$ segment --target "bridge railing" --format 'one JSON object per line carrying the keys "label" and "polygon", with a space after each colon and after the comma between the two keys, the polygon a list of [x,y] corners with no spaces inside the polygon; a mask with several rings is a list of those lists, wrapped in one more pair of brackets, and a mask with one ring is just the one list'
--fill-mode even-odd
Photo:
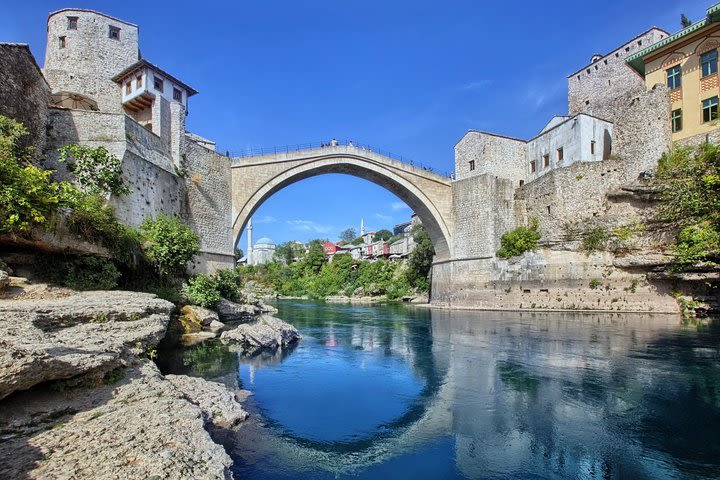
{"label": "bridge railing", "polygon": [[264,148],[248,148],[237,151],[226,151],[225,155],[234,159],[238,159],[257,156],[287,153],[306,150],[320,149],[328,147],[339,146],[343,146],[354,147],[360,150],[370,151],[391,159],[449,178],[454,179],[454,172],[441,172],[431,166],[425,165],[403,156],[370,145],[357,143],[351,140],[332,140],[330,141],[323,141]]}

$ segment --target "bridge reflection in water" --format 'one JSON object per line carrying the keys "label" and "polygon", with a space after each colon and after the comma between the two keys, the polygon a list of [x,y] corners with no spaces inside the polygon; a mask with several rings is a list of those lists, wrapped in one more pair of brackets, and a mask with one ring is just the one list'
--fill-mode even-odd
{"label": "bridge reflection in water", "polygon": [[[263,406],[260,390],[256,402],[268,425],[250,423],[232,440],[237,472],[241,478],[334,478],[351,475],[363,478],[495,478],[503,476],[530,478],[713,478],[720,466],[720,441],[715,433],[720,426],[720,333],[714,324],[704,329],[679,326],[677,317],[621,314],[551,314],[445,311],[388,307],[355,307],[280,303],[280,315],[297,325],[308,338],[283,362],[291,370],[293,358],[305,349],[320,358],[331,348],[342,348],[351,358],[354,351],[403,361],[421,386],[399,415],[360,438],[356,435],[335,441],[319,440],[273,420],[276,412]],[[305,388],[331,391],[334,380],[327,377],[323,386],[309,379]],[[278,367],[255,364],[256,375],[269,374]],[[311,404],[292,405],[299,415],[314,408]],[[392,363],[386,381],[393,382]]]}

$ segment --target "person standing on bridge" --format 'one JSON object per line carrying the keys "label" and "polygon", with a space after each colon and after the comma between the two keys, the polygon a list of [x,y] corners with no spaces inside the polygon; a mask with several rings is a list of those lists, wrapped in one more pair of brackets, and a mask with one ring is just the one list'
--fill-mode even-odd
{"label": "person standing on bridge", "polygon": [[330,143],[330,145],[334,147],[337,146],[338,146],[338,141],[334,138],[333,138]]}

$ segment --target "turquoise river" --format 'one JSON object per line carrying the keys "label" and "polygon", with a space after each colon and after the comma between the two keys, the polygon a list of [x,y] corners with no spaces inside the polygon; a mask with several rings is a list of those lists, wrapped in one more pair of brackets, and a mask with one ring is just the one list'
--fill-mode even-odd
{"label": "turquoise river", "polygon": [[297,326],[304,338],[291,350],[244,359],[215,340],[188,347],[173,345],[162,347],[159,364],[164,372],[200,376],[251,391],[245,405],[252,417],[236,431],[220,431],[214,435],[234,459],[234,475],[240,479],[620,479],[675,479],[720,478],[720,321],[684,326],[678,317],[654,315],[448,311],[399,305],[355,306],[296,301],[279,301],[277,316]]}

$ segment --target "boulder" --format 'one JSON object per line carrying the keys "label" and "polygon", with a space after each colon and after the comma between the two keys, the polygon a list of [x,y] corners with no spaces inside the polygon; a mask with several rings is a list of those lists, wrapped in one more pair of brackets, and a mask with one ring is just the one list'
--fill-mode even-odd
{"label": "boulder", "polygon": [[10,278],[9,274],[5,271],[4,270],[0,270],[0,290],[4,289],[8,286],[10,282]]}
{"label": "boulder", "polygon": [[165,378],[184,394],[187,399],[201,409],[206,421],[217,427],[228,429],[235,426],[247,418],[248,414],[237,401],[235,395],[226,388],[223,384],[204,380],[200,378],[181,375],[166,375]]}
{"label": "boulder", "polygon": [[213,332],[215,332],[223,328],[224,328],[225,324],[219,321],[215,320],[214,320],[208,325],[208,329]]}
{"label": "boulder", "polygon": [[0,392],[1,399],[16,391],[27,389],[44,381],[69,379],[83,374],[101,378],[106,372],[125,365],[141,351],[159,342],[164,336],[174,305],[151,294],[116,291],[93,291],[77,293],[63,298],[52,299],[0,301]]}
{"label": "boulder", "polygon": [[211,310],[199,306],[185,305],[181,309],[178,320],[185,334],[195,333],[199,332],[202,328],[210,325],[214,321],[219,321],[218,314]]}
{"label": "boulder", "polygon": [[246,321],[261,313],[261,309],[254,305],[235,303],[222,297],[218,302],[217,307],[217,312],[220,320],[224,322],[229,322]]}
{"label": "boulder", "polygon": [[235,343],[242,347],[245,353],[254,353],[263,349],[275,349],[285,347],[299,340],[301,336],[295,327],[275,317],[268,315],[261,315],[254,321],[240,325],[232,330],[221,333],[221,341],[224,343]]}

